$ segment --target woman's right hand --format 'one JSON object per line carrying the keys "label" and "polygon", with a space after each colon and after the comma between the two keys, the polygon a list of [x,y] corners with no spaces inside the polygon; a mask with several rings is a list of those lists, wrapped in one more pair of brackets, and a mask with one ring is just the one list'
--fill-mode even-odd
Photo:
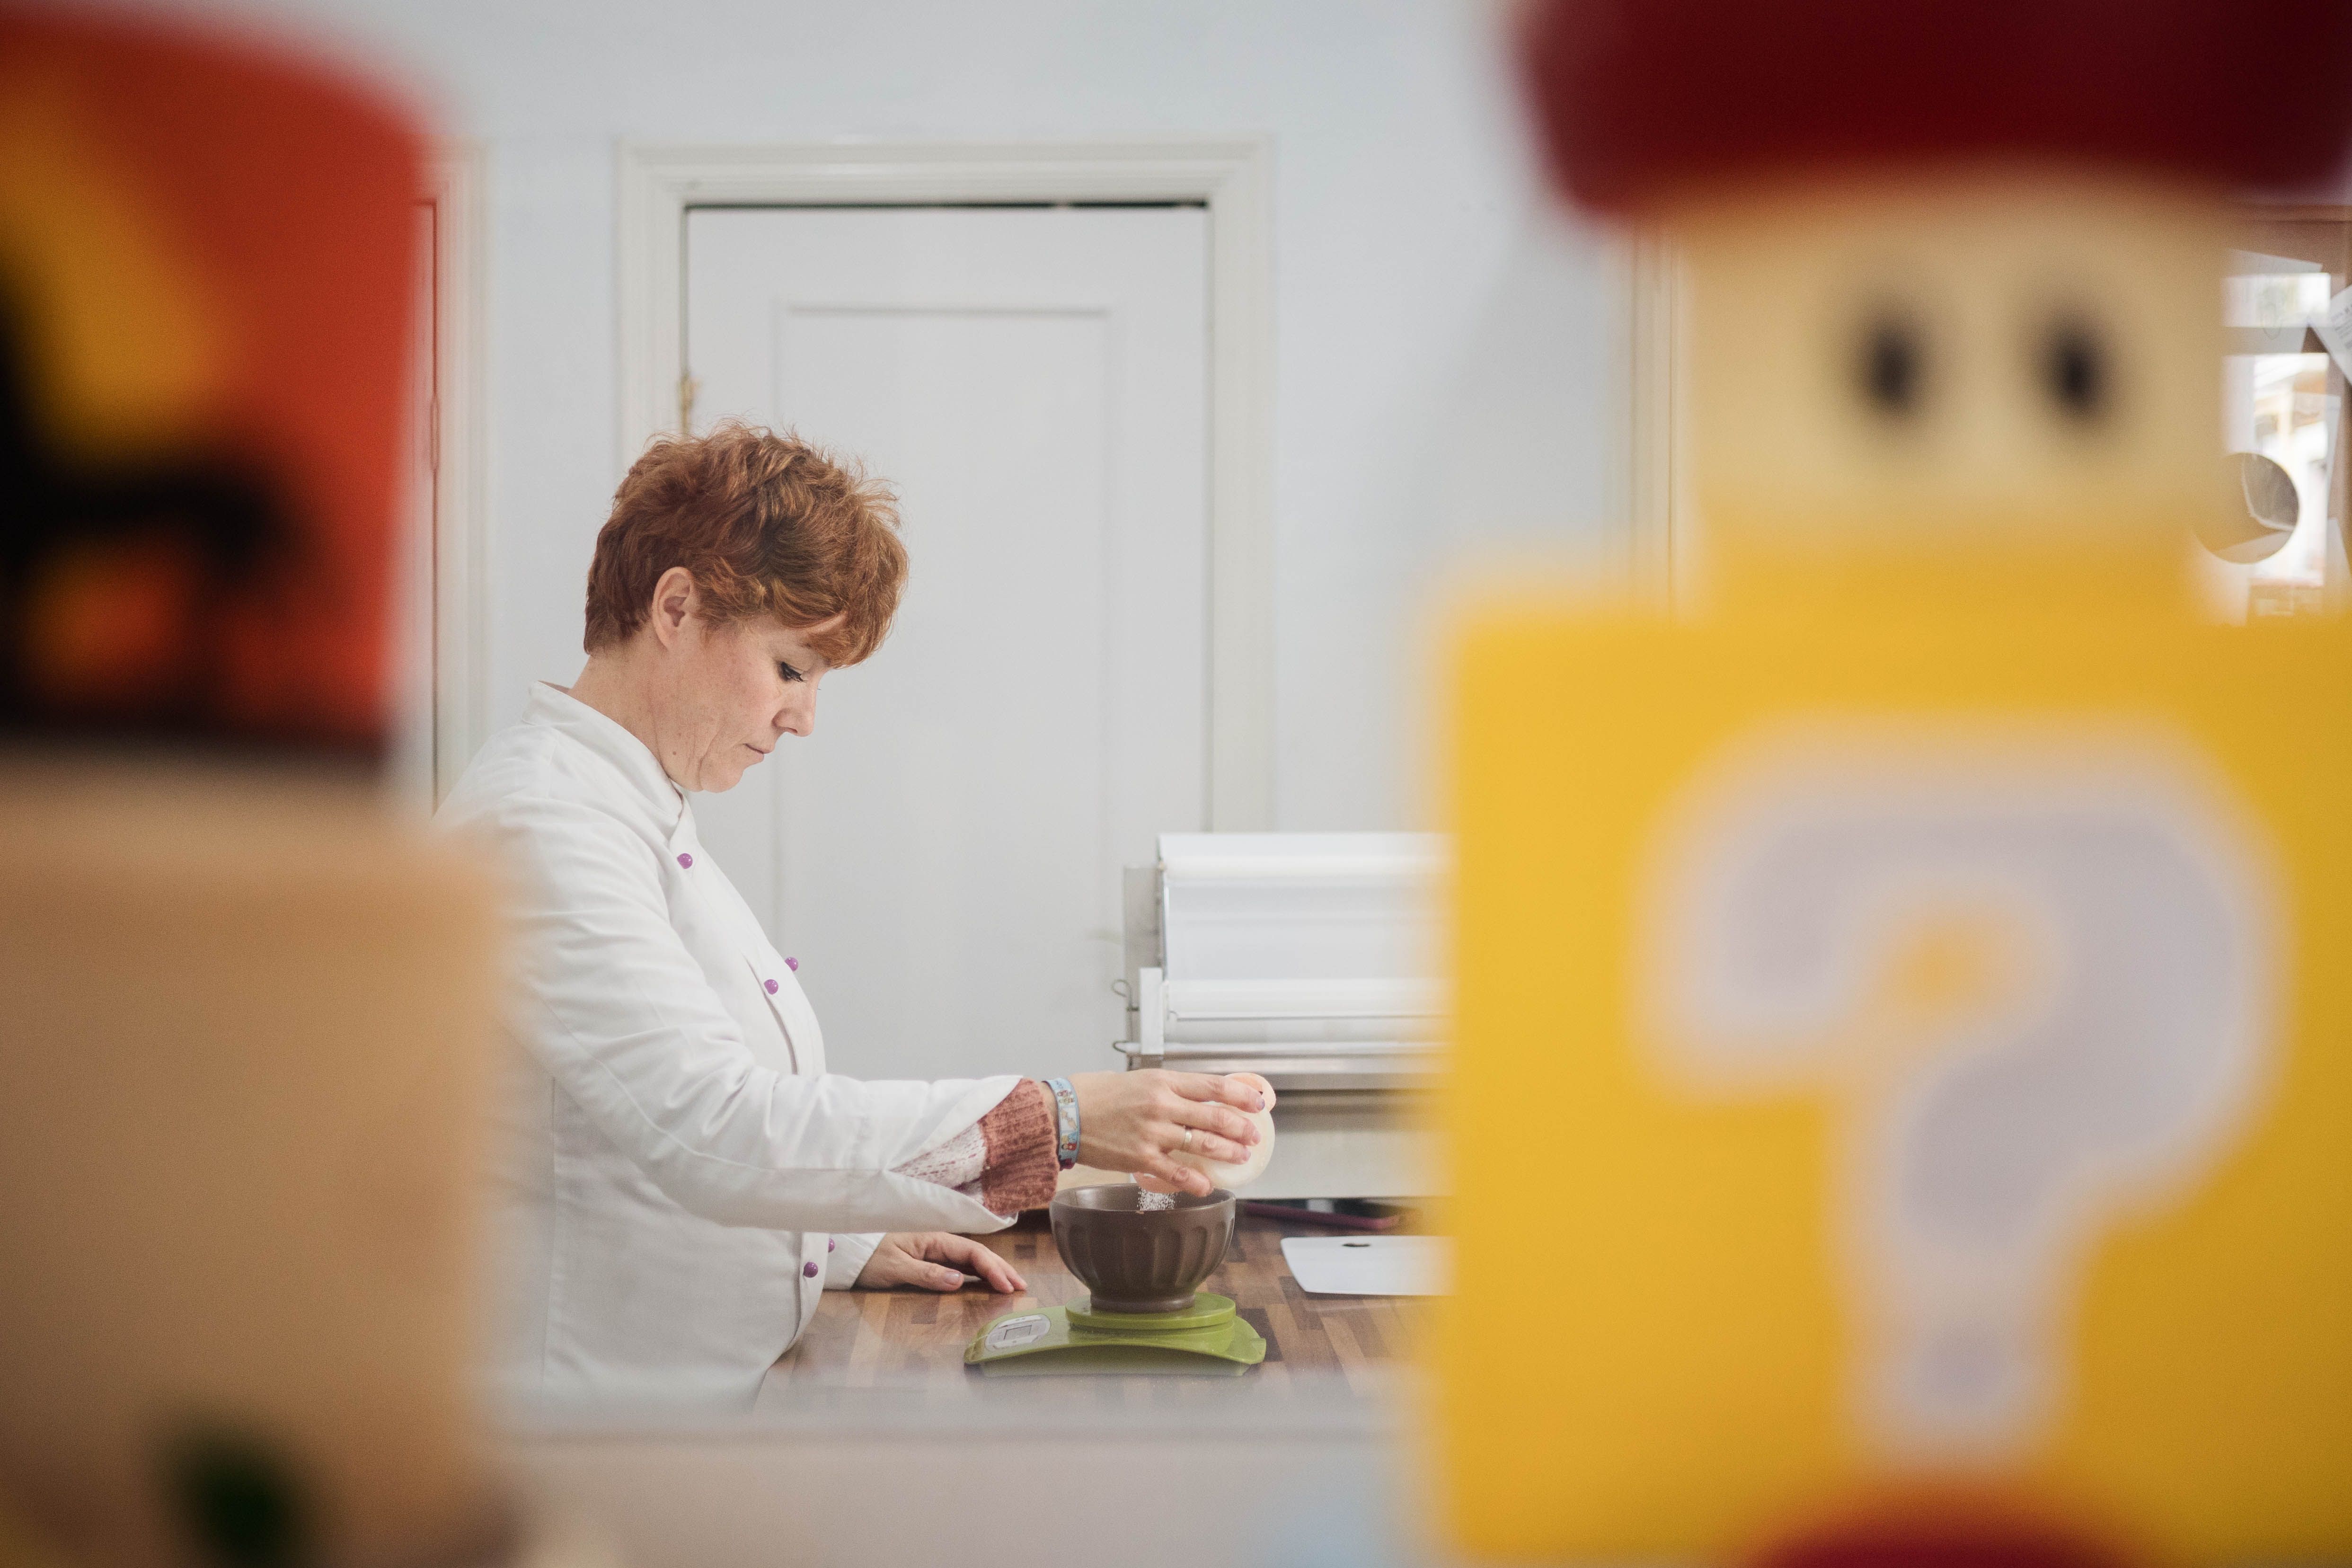
{"label": "woman's right hand", "polygon": [[1215,1189],[1203,1172],[1169,1158],[1170,1152],[1183,1149],[1214,1163],[1234,1164],[1246,1162],[1248,1147],[1259,1141],[1256,1128],[1241,1113],[1264,1108],[1255,1086],[1235,1078],[1157,1069],[1076,1074],[1069,1080],[1078,1100],[1080,1132],[1079,1163],[1101,1170],[1150,1174],[1171,1188],[1205,1196]]}

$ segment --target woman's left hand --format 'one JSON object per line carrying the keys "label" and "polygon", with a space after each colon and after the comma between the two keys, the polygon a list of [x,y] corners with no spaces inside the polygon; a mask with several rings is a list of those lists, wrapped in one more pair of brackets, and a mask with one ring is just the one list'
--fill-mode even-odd
{"label": "woman's left hand", "polygon": [[967,1273],[978,1274],[992,1289],[1004,1294],[1025,1290],[1024,1279],[996,1254],[970,1237],[943,1232],[887,1233],[859,1274],[855,1284],[861,1289],[887,1289],[907,1284],[946,1293],[961,1289]]}

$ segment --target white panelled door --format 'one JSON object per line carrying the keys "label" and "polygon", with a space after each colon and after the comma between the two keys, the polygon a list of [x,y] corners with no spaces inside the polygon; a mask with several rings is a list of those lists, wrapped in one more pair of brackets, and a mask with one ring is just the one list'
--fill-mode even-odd
{"label": "white panelled door", "polygon": [[787,741],[733,792],[694,801],[703,837],[798,970],[824,1024],[835,1070],[866,1078],[1055,1073],[1118,1067],[1108,1043],[1122,1035],[1120,866],[1149,861],[1157,832],[1205,826],[1207,658],[1207,214],[1198,207],[697,208],[687,219],[687,353],[698,431],[730,415],[784,429],[863,461],[898,489],[912,574],[895,632],[876,658],[825,678],[813,739]]}

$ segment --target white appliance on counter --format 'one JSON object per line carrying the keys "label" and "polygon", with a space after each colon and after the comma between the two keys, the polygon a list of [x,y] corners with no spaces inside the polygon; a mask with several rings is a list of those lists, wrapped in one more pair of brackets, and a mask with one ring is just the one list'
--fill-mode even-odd
{"label": "white appliance on counter", "polygon": [[1276,1086],[1277,1142],[1270,1168],[1248,1191],[1249,1198],[1421,1198],[1439,1192],[1428,1121],[1447,1003],[1441,970],[1440,900],[1449,861],[1447,840],[1433,834],[1161,834],[1157,864],[1127,870],[1125,931],[1129,1037],[1118,1045],[1131,1067],[1262,1074]]}

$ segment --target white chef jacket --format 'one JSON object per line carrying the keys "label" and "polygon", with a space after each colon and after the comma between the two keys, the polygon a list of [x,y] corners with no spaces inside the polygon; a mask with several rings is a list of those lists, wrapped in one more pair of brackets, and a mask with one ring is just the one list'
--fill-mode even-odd
{"label": "white chef jacket", "polygon": [[517,1080],[507,1108],[495,1270],[506,1276],[505,1378],[522,1397],[552,1403],[751,1403],[769,1365],[797,1338],[825,1284],[850,1285],[880,1238],[887,1229],[992,1231],[1008,1223],[963,1193],[891,1172],[967,1130],[1020,1083],[1020,1079],[866,1083],[825,1073],[821,1031],[795,976],[697,836],[691,808],[649,750],[618,723],[551,685],[535,685],[523,721],[488,742],[440,808],[440,823],[493,841],[509,879],[517,974],[510,1021]]}

